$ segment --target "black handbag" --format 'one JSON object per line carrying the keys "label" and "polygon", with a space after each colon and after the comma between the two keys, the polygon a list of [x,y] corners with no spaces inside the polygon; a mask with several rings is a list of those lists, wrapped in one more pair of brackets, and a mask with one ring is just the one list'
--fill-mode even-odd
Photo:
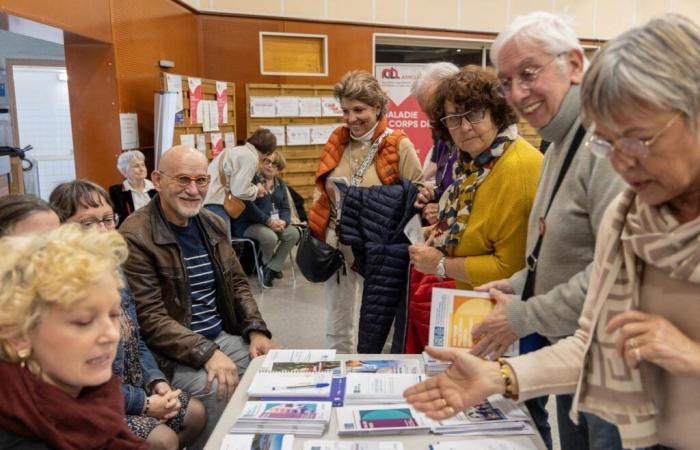
{"label": "black handbag", "polygon": [[297,265],[306,279],[311,282],[325,282],[339,270],[344,267],[344,258],[341,251],[314,237],[308,228],[304,228],[297,248],[296,261]]}

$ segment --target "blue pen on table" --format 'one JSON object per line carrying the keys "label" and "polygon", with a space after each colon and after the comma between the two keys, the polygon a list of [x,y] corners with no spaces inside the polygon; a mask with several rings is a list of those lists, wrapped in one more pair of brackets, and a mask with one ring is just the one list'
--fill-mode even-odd
{"label": "blue pen on table", "polygon": [[272,387],[272,390],[283,389],[287,389],[308,388],[318,388],[316,389],[324,388],[330,386],[330,383],[318,383],[314,384],[304,384],[296,385],[284,386]]}

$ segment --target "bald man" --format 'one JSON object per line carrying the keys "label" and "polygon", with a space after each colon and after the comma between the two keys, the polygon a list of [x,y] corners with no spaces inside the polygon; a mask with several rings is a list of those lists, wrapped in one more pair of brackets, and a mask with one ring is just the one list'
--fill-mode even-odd
{"label": "bald man", "polygon": [[139,322],[144,339],[158,359],[162,369],[169,376],[174,387],[180,388],[201,399],[207,408],[208,424],[191,449],[203,447],[251,359],[266,352],[275,345],[254,299],[247,279],[229,242],[224,222],[215,214],[201,207],[210,181],[207,171],[208,161],[200,152],[184,146],[176,146],[165,152],[160,161],[160,167],[152,173],[152,180],[158,193],[149,204],[132,214],[119,229],[129,244],[129,256],[124,268],[136,301]]}

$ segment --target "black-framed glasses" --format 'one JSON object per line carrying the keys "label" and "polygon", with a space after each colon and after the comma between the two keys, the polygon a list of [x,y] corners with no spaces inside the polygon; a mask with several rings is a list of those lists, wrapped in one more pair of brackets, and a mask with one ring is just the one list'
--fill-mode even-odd
{"label": "black-framed glasses", "polygon": [[589,150],[598,157],[603,158],[609,157],[614,149],[616,149],[627,156],[635,158],[644,157],[649,154],[650,148],[663,133],[668,130],[675,121],[682,113],[678,113],[668,121],[667,124],[652,137],[648,139],[644,139],[623,137],[610,141],[594,133],[589,138],[586,143]]}
{"label": "black-framed glasses", "polygon": [[116,213],[111,214],[107,215],[100,219],[96,217],[88,217],[83,219],[77,222],[84,228],[91,228],[97,226],[101,224],[107,229],[114,229],[118,221],[120,216]]}
{"label": "black-framed glasses", "polygon": [[441,123],[448,129],[454,129],[460,127],[465,119],[471,125],[476,124],[484,120],[486,111],[486,110],[482,108],[463,112],[465,113],[446,115],[440,119]]}
{"label": "black-framed glasses", "polygon": [[564,53],[559,53],[543,65],[539,66],[528,66],[522,69],[520,73],[511,78],[499,78],[499,83],[496,90],[503,96],[509,95],[512,91],[514,83],[516,84],[522,89],[531,89],[535,84],[542,70],[554,61],[566,54]]}
{"label": "black-framed glasses", "polygon": [[175,180],[180,187],[186,187],[190,185],[193,181],[197,187],[205,187],[209,184],[211,179],[210,175],[203,175],[192,177],[185,175],[178,175],[172,176],[160,171],[159,172],[160,174],[172,179]]}

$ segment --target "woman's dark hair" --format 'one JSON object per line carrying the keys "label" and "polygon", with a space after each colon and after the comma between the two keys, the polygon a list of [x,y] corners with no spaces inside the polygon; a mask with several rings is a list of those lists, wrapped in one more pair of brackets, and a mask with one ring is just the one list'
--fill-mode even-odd
{"label": "woman's dark hair", "polygon": [[0,237],[9,235],[14,232],[14,228],[17,223],[34,214],[40,212],[47,212],[54,211],[48,203],[41,199],[32,195],[26,194],[13,194],[0,198]]}
{"label": "woman's dark hair", "polygon": [[[50,195],[49,200],[51,206],[59,216],[62,223],[67,221],[70,217],[74,216],[79,208],[99,207],[107,204],[114,208],[109,196],[103,188],[95,183],[85,179],[62,183],[56,186]],[[96,199],[92,194],[97,194]]]}
{"label": "woman's dark hair", "polygon": [[446,101],[453,103],[459,111],[466,111],[474,109],[483,108],[489,111],[492,119],[499,133],[505,130],[509,126],[517,122],[517,116],[497,89],[498,80],[492,69],[473,65],[469,65],[462,68],[458,73],[442,81],[438,86],[429,111],[430,124],[440,135],[445,140],[452,142],[449,131],[442,123],[440,119],[445,116],[444,105]]}
{"label": "woman's dark hair", "polygon": [[247,140],[247,142],[255,147],[260,152],[265,155],[269,155],[275,150],[277,145],[277,141],[275,136],[269,129],[263,128],[258,128]]}

